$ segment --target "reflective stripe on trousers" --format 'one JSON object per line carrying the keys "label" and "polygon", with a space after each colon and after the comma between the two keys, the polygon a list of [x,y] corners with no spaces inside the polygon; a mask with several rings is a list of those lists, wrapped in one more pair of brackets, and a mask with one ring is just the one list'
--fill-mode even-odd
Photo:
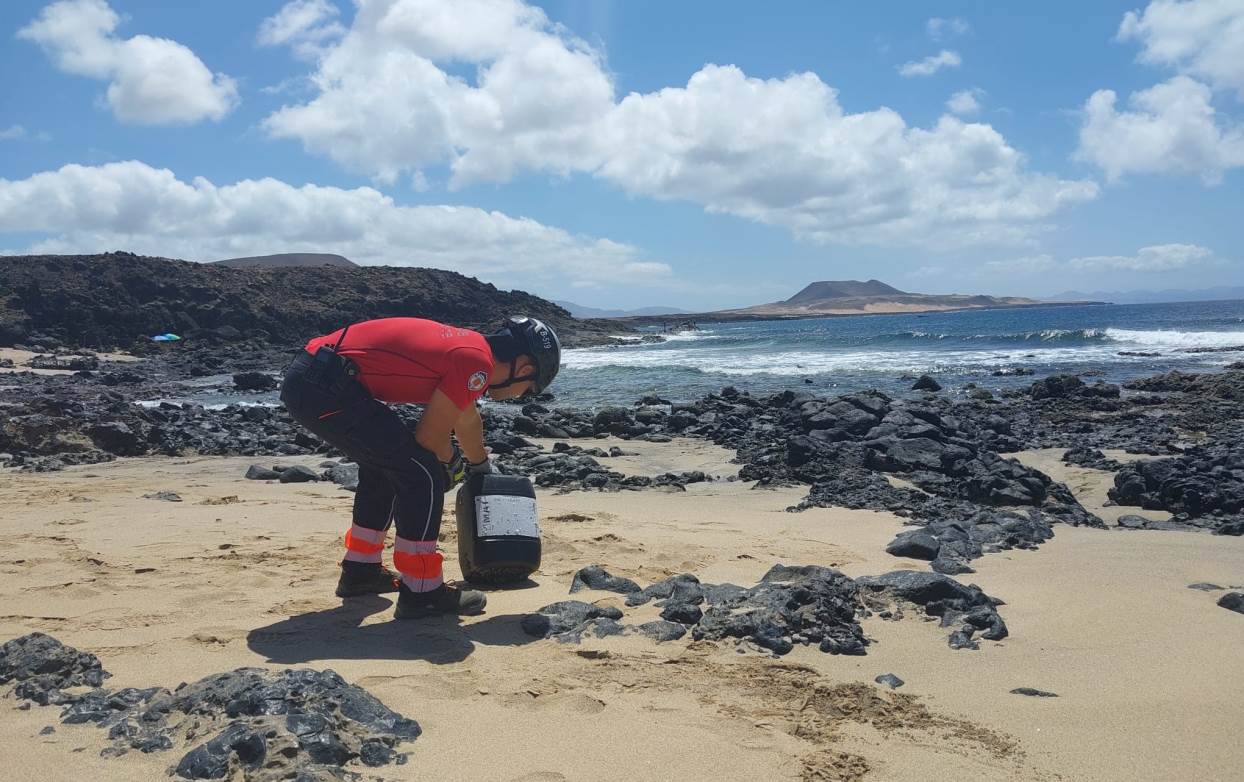
{"label": "reflective stripe on trousers", "polygon": [[437,541],[415,541],[399,537],[395,538],[394,551],[394,566],[401,575],[402,581],[412,592],[427,592],[435,589],[443,584],[443,556],[436,551]]}

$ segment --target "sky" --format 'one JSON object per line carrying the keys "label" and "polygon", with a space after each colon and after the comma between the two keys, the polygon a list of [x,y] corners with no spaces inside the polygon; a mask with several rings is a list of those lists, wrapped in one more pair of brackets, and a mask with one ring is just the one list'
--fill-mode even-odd
{"label": "sky", "polygon": [[876,278],[911,292],[1024,295],[1244,285],[1244,0],[1004,3],[919,1],[870,3],[601,0],[222,0],[174,4],[159,0],[6,0],[0,7],[0,254],[134,252],[200,261],[279,252],[335,252],[360,263],[444,267],[505,287],[595,307],[671,306],[694,311],[787,299],[811,280]]}

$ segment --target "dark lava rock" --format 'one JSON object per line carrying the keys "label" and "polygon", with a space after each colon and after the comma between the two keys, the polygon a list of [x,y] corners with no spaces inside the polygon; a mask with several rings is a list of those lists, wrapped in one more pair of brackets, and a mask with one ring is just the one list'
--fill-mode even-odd
{"label": "dark lava rock", "polygon": [[255,771],[266,759],[266,744],[263,737],[240,722],[235,722],[220,734],[186,754],[175,768],[175,773],[186,779],[222,779],[229,773],[234,757],[245,771]]}
{"label": "dark lava rock", "polygon": [[1067,450],[1062,457],[1063,462],[1079,466],[1107,471],[1114,471],[1120,469],[1123,465],[1118,461],[1107,458],[1101,450],[1088,447],[1075,447]]}
{"label": "dark lava rock", "polygon": [[693,574],[679,574],[655,583],[637,592],[629,594],[626,599],[626,606],[631,607],[645,604],[652,600],[666,601],[676,603],[686,603],[697,605],[704,601],[704,587]]}
{"label": "dark lava rock", "polygon": [[1059,697],[1056,693],[1050,692],[1028,687],[1020,687],[1008,691],[1012,694],[1034,697],[1048,698]]}
{"label": "dark lava rock", "polygon": [[919,377],[912,387],[912,390],[918,390],[935,392],[939,391],[943,388],[935,379],[926,374]]}
{"label": "dark lava rock", "polygon": [[1229,592],[1221,597],[1217,602],[1218,606],[1225,608],[1229,610],[1244,614],[1244,593],[1240,592]]}
{"label": "dark lava rock", "polygon": [[1199,582],[1197,583],[1191,584],[1186,588],[1202,591],[1220,591],[1224,589],[1224,587],[1212,583],[1204,582]]}
{"label": "dark lava rock", "polygon": [[659,642],[666,642],[681,639],[687,632],[685,625],[675,622],[663,620],[656,620],[636,626],[637,631]]}
{"label": "dark lava rock", "polygon": [[1110,499],[1120,505],[1166,510],[1174,514],[1173,522],[1186,524],[1224,534],[1236,534],[1233,526],[1244,521],[1244,449],[1237,442],[1224,440],[1195,446],[1181,456],[1164,459],[1143,460],[1124,465],[1115,475],[1114,486],[1108,493]]}
{"label": "dark lava rock", "polygon": [[852,580],[836,570],[819,566],[791,566],[775,565],[758,585],[710,607],[693,630],[693,638],[718,640],[730,637],[749,640],[759,646],[780,655],[791,651],[795,643],[817,644],[822,651],[834,654],[863,655],[868,643],[856,618],[858,607],[856,586]]}
{"label": "dark lava rock", "polygon": [[960,650],[960,649],[979,650],[979,643],[972,639],[975,629],[971,627],[965,627],[951,633],[948,639],[948,644],[951,649]]}
{"label": "dark lava rock", "polygon": [[[368,692],[347,683],[333,671],[287,670],[277,673],[259,669],[245,668],[211,676],[155,698],[133,715],[142,733],[158,733],[178,724],[174,714],[195,715],[213,720],[209,730],[195,729],[199,737],[218,730],[217,734],[184,755],[175,772],[188,779],[218,778],[235,766],[248,773],[263,765],[266,772],[275,770],[285,775],[272,778],[295,778],[303,774],[314,776],[317,766],[339,767],[361,756],[364,745],[377,741],[389,747],[421,735],[419,724],[390,710]],[[125,736],[118,741],[132,746],[135,737]],[[372,761],[381,756],[373,750],[370,754]]]}
{"label": "dark lava rock", "polygon": [[[144,752],[167,751],[182,742],[202,742],[185,753],[171,773],[187,779],[243,778],[255,782],[278,779],[315,780],[356,778],[345,766],[355,760],[373,766],[399,761],[392,749],[401,742],[417,738],[422,731],[417,723],[390,710],[363,689],[348,684],[333,671],[299,670],[271,671],[249,667],[210,676],[171,692],[162,688],[107,690],[99,688],[106,675],[95,656],[67,647],[50,637],[36,632],[0,646],[0,683],[19,682],[14,694],[41,703],[68,703],[60,718],[64,724],[93,723],[106,730],[112,745],[101,754],[112,758],[133,749]],[[58,692],[71,685],[97,688],[73,699]]]}
{"label": "dark lava rock", "polygon": [[103,689],[97,689],[85,694],[74,701],[63,710],[60,719],[63,724],[74,724],[91,723],[112,725],[120,721],[124,713],[132,709],[135,705],[147,702],[164,690],[157,687],[144,689],[126,688],[115,692]]}
{"label": "dark lava rock", "polygon": [[59,691],[69,687],[80,686],[99,687],[110,674],[103,669],[99,659],[92,654],[65,646],[50,636],[36,632],[9,641],[0,647],[0,684],[16,682],[15,695],[42,705],[67,702],[68,698]]}
{"label": "dark lava rock", "polygon": [[99,366],[99,358],[92,355],[72,356],[36,355],[29,360],[28,365],[31,369],[56,370],[89,371],[97,370]]}
{"label": "dark lava rock", "polygon": [[120,456],[134,456],[141,455],[147,452],[147,445],[138,434],[127,423],[120,421],[109,421],[92,425],[88,428],[87,433],[96,447],[106,452]]}
{"label": "dark lava rock", "polygon": [[937,558],[941,545],[938,539],[922,530],[913,530],[900,533],[886,548],[886,552],[896,556],[927,560],[933,560]]}
{"label": "dark lava rock", "polygon": [[667,603],[660,615],[662,619],[686,625],[692,625],[699,622],[703,616],[703,611],[698,605],[687,603]]}
{"label": "dark lava rock", "polygon": [[981,637],[990,640],[1001,640],[1010,633],[995,607],[1002,602],[989,596],[974,584],[966,586],[946,575],[911,571],[895,571],[879,576],[858,578],[856,582],[860,589],[863,603],[874,610],[887,611],[896,616],[901,615],[901,607],[894,607],[887,600],[897,603],[913,603],[922,607],[926,615],[939,618],[942,627],[959,626],[951,635],[949,641],[952,648],[978,648],[973,638],[975,631],[981,631]]}
{"label": "dark lava rock", "polygon": [[173,502],[183,502],[182,498],[174,492],[166,491],[157,491],[159,492],[144,494],[143,497],[147,499],[152,499]]}
{"label": "dark lava rock", "polygon": [[357,491],[359,480],[359,466],[355,463],[346,463],[342,464],[334,464],[326,469],[320,478],[334,483],[349,491]]}
{"label": "dark lava rock", "polygon": [[277,379],[271,375],[261,372],[248,371],[233,374],[233,382],[235,389],[242,391],[266,391],[275,389],[279,384]]}
{"label": "dark lava rock", "polygon": [[613,576],[602,567],[598,565],[593,565],[581,569],[575,573],[569,592],[573,594],[584,589],[592,589],[627,594],[641,591],[640,585],[630,579]]}
{"label": "dark lava rock", "polygon": [[895,689],[904,685],[906,683],[901,678],[891,673],[876,676],[874,680],[876,683],[888,685],[891,689]]}
{"label": "dark lava rock", "polygon": [[622,611],[611,607],[601,607],[580,601],[562,601],[542,607],[534,614],[525,615],[520,622],[522,629],[529,635],[541,638],[553,638],[565,642],[577,642],[585,631],[590,630],[596,620],[603,619],[615,621],[622,618]]}
{"label": "dark lava rock", "polygon": [[1069,374],[1060,374],[1051,376],[1035,382],[1029,388],[1029,393],[1033,400],[1037,400],[1053,398],[1060,398],[1078,394],[1085,386],[1084,382],[1077,376]]}
{"label": "dark lava rock", "polygon": [[1118,529],[1152,530],[1202,531],[1202,527],[1193,524],[1170,520],[1157,520],[1134,514],[1128,514],[1118,517]]}
{"label": "dark lava rock", "polygon": [[258,480],[278,480],[281,474],[269,468],[253,464],[248,469],[245,475],[245,479]]}
{"label": "dark lava rock", "polygon": [[282,483],[299,483],[320,480],[320,476],[312,469],[302,465],[292,465],[279,472],[278,480]]}

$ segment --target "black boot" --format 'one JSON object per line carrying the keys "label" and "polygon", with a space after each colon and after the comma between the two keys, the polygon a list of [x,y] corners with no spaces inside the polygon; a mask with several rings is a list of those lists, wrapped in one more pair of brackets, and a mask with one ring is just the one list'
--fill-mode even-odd
{"label": "black boot", "polygon": [[475,615],[483,612],[487,601],[486,596],[481,592],[443,584],[430,592],[413,592],[402,583],[399,590],[399,595],[395,611],[395,619],[405,619],[446,614],[461,615]]}
{"label": "black boot", "polygon": [[398,576],[380,563],[363,563],[346,560],[341,563],[341,573],[335,594],[342,598],[395,592],[398,588]]}

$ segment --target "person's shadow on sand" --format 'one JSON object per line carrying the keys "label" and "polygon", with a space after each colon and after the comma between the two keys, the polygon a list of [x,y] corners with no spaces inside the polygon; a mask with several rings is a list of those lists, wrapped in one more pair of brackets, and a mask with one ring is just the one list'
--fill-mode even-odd
{"label": "person's shadow on sand", "polygon": [[472,653],[475,642],[490,645],[521,645],[537,640],[523,632],[520,625],[521,615],[497,615],[464,626],[456,616],[434,617],[362,625],[365,618],[392,607],[392,600],[377,596],[346,599],[339,607],[301,614],[249,631],[247,638],[249,649],[266,657],[269,663],[294,664],[330,659],[424,660],[437,664],[447,664],[462,661]]}

